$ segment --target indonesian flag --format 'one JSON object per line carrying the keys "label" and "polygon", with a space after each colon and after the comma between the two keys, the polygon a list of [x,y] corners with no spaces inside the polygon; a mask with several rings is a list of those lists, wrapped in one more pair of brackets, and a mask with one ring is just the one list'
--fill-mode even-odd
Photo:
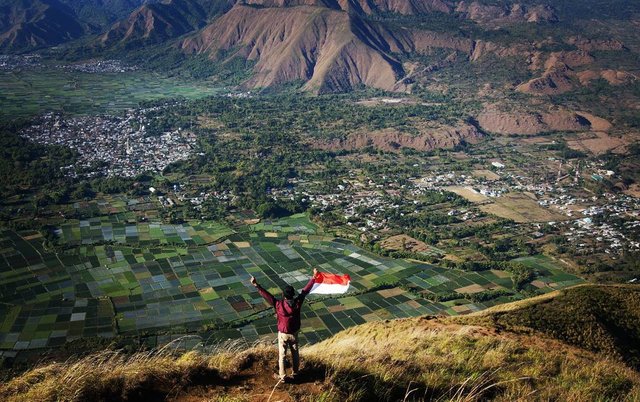
{"label": "indonesian flag", "polygon": [[330,273],[318,272],[315,278],[315,282],[310,292],[316,294],[343,294],[347,292],[350,284],[350,277],[348,274],[342,275],[334,274]]}

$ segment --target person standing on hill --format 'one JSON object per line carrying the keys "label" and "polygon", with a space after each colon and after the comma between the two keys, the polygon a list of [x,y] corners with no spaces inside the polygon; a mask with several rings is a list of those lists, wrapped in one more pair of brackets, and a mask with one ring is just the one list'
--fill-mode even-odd
{"label": "person standing on hill", "polygon": [[292,379],[296,379],[299,369],[298,332],[300,328],[301,324],[300,314],[302,305],[306,296],[311,290],[315,282],[318,271],[314,267],[313,272],[313,276],[297,297],[293,287],[289,285],[284,288],[283,293],[283,299],[277,299],[258,284],[255,278],[251,276],[250,281],[264,299],[275,309],[277,317],[279,361],[279,372],[277,378],[284,381],[287,380],[284,363],[287,349],[291,350],[292,360]]}

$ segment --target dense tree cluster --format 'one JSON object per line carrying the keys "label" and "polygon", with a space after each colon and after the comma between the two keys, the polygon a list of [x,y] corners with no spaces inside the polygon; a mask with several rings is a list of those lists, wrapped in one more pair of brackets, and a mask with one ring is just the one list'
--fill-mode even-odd
{"label": "dense tree cluster", "polygon": [[48,189],[40,199],[39,203],[56,202],[63,202],[68,197],[68,189],[72,181],[66,177],[64,168],[75,163],[78,154],[68,148],[59,146],[46,146],[33,143],[19,136],[18,131],[27,123],[21,122],[0,124],[0,193],[4,199],[29,188]]}

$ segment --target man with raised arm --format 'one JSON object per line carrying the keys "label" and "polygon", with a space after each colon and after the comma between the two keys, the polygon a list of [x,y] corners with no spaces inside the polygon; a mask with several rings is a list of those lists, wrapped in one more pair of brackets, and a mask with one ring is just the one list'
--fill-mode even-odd
{"label": "man with raised arm", "polygon": [[313,276],[297,297],[293,287],[289,285],[284,288],[283,293],[283,299],[277,299],[271,294],[257,283],[256,279],[252,276],[250,280],[251,284],[256,287],[261,296],[275,309],[277,317],[279,359],[279,371],[278,378],[283,381],[287,380],[286,375],[284,362],[287,349],[291,350],[292,360],[292,378],[295,379],[299,369],[298,331],[301,325],[300,313],[302,305],[306,296],[311,290],[315,282],[318,271],[314,267],[313,272]]}

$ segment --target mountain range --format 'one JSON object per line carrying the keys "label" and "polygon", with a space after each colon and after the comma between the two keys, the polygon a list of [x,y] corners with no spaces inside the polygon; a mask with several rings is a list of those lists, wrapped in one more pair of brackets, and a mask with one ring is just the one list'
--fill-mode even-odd
{"label": "mountain range", "polygon": [[74,11],[66,5],[55,0],[20,0],[16,1],[4,0],[0,3],[0,49],[13,50],[36,48],[55,45],[81,37],[87,31],[87,27],[78,19]]}
{"label": "mountain range", "polygon": [[[583,19],[605,10],[601,3],[578,12],[564,3],[543,2],[533,3],[424,0],[169,0],[162,1],[127,0],[0,0],[0,52],[26,52],[62,44],[85,47],[98,56],[103,51],[135,50],[161,44],[161,50],[206,57],[212,64],[223,64],[240,57],[252,66],[252,76],[242,84],[247,88],[261,88],[299,82],[302,89],[316,93],[349,91],[364,86],[390,91],[407,91],[426,74],[454,63],[478,61],[487,55],[497,58],[516,58],[541,74],[517,87],[519,91],[534,94],[554,94],[561,93],[602,77],[611,82],[622,83],[636,78],[633,72],[575,69],[593,64],[594,57],[578,45],[587,40],[578,34],[564,39],[540,37],[537,31],[550,32],[565,29],[564,20],[576,18],[581,12]],[[598,49],[617,51],[629,50],[619,41],[603,40]],[[622,9],[632,13],[640,11],[640,6],[623,2]],[[557,48],[561,52],[547,53],[544,48]]]}

